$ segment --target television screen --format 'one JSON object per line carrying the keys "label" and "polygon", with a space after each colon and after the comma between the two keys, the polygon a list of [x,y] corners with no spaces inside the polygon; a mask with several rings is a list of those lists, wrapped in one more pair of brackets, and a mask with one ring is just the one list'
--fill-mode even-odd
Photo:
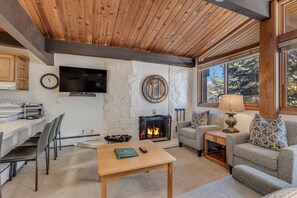
{"label": "television screen", "polygon": [[107,81],[107,71],[105,70],[90,69],[82,68],[76,68],[72,67],[60,66],[59,70],[60,78],[60,82],[59,91],[62,92],[81,92],[102,93],[106,93]]}

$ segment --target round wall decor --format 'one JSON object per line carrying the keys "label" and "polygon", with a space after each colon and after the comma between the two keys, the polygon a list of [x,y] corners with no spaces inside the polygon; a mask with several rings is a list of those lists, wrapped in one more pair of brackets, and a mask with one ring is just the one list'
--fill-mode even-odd
{"label": "round wall decor", "polygon": [[158,75],[149,75],[144,81],[142,85],[142,93],[146,100],[152,103],[157,103],[161,102],[167,97],[168,91],[168,85],[166,81],[162,76]]}

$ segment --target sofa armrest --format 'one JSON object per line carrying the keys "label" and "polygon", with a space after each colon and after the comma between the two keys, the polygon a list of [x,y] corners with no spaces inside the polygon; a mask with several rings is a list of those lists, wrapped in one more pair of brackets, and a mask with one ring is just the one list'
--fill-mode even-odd
{"label": "sofa armrest", "polygon": [[279,156],[278,163],[278,172],[279,178],[290,183],[294,185],[297,185],[297,145],[294,145],[281,149]]}
{"label": "sofa armrest", "polygon": [[192,126],[191,125],[191,121],[180,121],[182,122],[177,122],[177,137],[179,140],[179,133],[181,128],[184,128]]}
{"label": "sofa armrest", "polygon": [[226,149],[227,159],[227,163],[232,166],[233,166],[233,149],[234,145],[239,144],[246,143],[250,135],[250,133],[248,132],[243,132],[245,133],[240,133],[228,134],[227,137],[226,141],[227,141]]}
{"label": "sofa armrest", "polygon": [[195,134],[196,132],[196,149],[199,150],[203,150],[204,148],[204,136],[205,132],[210,131],[217,130],[221,130],[222,128],[222,126],[218,125],[204,125],[206,126],[202,126],[196,127]]}
{"label": "sofa armrest", "polygon": [[232,177],[244,185],[250,188],[263,196],[283,188],[293,187],[292,185],[286,182],[260,171],[248,166],[242,165],[238,165],[233,168],[232,175]]}

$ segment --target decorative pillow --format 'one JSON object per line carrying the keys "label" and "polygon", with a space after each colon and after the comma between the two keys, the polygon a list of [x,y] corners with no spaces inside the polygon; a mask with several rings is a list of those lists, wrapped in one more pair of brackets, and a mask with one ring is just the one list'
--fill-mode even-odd
{"label": "decorative pillow", "polygon": [[282,189],[269,194],[263,197],[264,198],[297,198],[297,188],[284,188],[286,189]]}
{"label": "decorative pillow", "polygon": [[274,150],[278,151],[283,148],[288,146],[287,135],[286,126],[285,128],[285,123],[282,118],[278,118],[270,122],[266,121],[264,118],[257,114],[256,114],[250,125],[250,135],[249,142],[255,145],[256,145]]}
{"label": "decorative pillow", "polygon": [[208,119],[209,111],[207,111],[200,113],[193,111],[191,124],[192,128],[195,128],[199,126],[203,126],[207,125],[208,121]]}

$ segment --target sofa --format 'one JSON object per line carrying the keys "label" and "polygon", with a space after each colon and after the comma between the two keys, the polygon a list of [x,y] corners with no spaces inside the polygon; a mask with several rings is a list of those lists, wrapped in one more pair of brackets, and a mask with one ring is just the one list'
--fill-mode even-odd
{"label": "sofa", "polygon": [[270,175],[285,181],[294,185],[297,185],[297,122],[285,121],[289,146],[278,151],[273,150],[254,145],[248,142],[249,137],[251,133],[243,133],[231,134],[227,135],[227,161],[230,166],[235,166],[241,164],[247,165],[257,169]]}
{"label": "sofa", "polygon": [[294,187],[292,185],[286,182],[257,170],[248,166],[242,165],[238,165],[233,168],[232,176],[228,176],[221,179],[202,186],[189,192],[183,194],[177,197],[180,198],[206,198],[204,197],[211,198],[255,198],[265,196],[276,191],[281,189]]}
{"label": "sofa", "polygon": [[191,147],[196,149],[197,151],[198,156],[200,157],[202,156],[202,152],[204,148],[204,136],[205,132],[215,130],[222,130],[224,126],[224,124],[225,114],[217,112],[209,112],[208,121],[208,125],[204,126],[201,126],[194,128],[191,127],[191,121],[189,121],[177,122],[177,137],[179,142],[179,146],[182,147],[183,143],[184,144]]}

